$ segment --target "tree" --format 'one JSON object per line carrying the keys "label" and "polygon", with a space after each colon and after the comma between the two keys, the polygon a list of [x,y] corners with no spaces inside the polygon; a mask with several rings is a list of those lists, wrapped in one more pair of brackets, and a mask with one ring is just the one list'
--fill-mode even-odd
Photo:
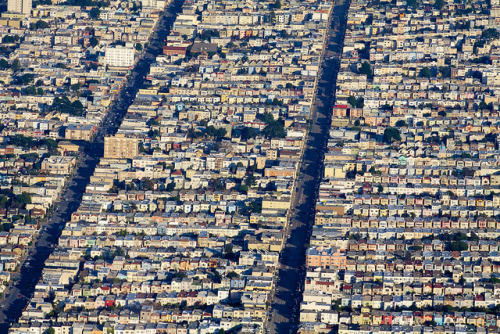
{"label": "tree", "polygon": [[255,138],[259,133],[260,132],[256,129],[251,127],[244,127],[241,131],[241,139],[245,141],[249,140],[247,139]]}
{"label": "tree", "polygon": [[407,6],[414,8],[418,7],[417,6],[417,1],[415,0],[407,0],[406,3],[407,1]]}
{"label": "tree", "polygon": [[31,83],[34,81],[35,75],[33,74],[24,74],[20,76],[16,76],[13,81],[13,84],[22,85],[26,85]]}
{"label": "tree", "polygon": [[365,74],[370,80],[373,76],[373,75],[370,63],[368,61],[364,61],[366,62],[363,62],[360,68],[359,73],[361,74]]}
{"label": "tree", "polygon": [[48,23],[42,20],[38,20],[34,25],[34,30],[43,29],[49,28],[51,26]]}
{"label": "tree", "polygon": [[154,182],[150,179],[146,179],[144,182],[143,186],[144,190],[154,190]]}
{"label": "tree", "polygon": [[281,9],[282,6],[280,0],[276,0],[275,5],[274,3],[274,8],[277,9]]}
{"label": "tree", "polygon": [[27,204],[31,204],[32,202],[32,200],[30,194],[24,192],[20,195],[18,195],[14,197],[13,202],[13,206],[18,207],[22,207],[23,209],[26,205]]}
{"label": "tree", "polygon": [[427,67],[425,67],[420,70],[419,75],[420,77],[429,78],[432,76],[431,70]]}
{"label": "tree", "polygon": [[250,174],[246,179],[245,184],[251,187],[256,185],[256,177],[252,174]]}
{"label": "tree", "polygon": [[392,143],[394,141],[400,141],[401,139],[400,132],[399,130],[395,128],[390,127],[385,129],[383,137],[384,142],[388,143]]}
{"label": "tree", "polygon": [[357,101],[356,102],[356,107],[359,108],[363,108],[364,106],[364,98],[362,97],[358,97]]}
{"label": "tree", "polygon": [[10,66],[7,60],[3,59],[0,59],[0,69],[6,69],[10,68]]}
{"label": "tree", "polygon": [[84,112],[84,108],[82,104],[79,100],[72,102],[71,102],[66,96],[62,98],[56,97],[54,100],[52,105],[51,106],[51,110],[56,111],[63,113],[67,113],[74,116],[82,116]]}
{"label": "tree", "polygon": [[443,66],[438,68],[438,72],[440,73],[443,78],[449,78],[451,75],[451,68],[447,66]]}
{"label": "tree", "polygon": [[216,128],[213,126],[208,126],[206,129],[205,134],[208,136],[213,138],[218,141],[222,140],[226,134],[227,133],[226,129],[222,128]]}
{"label": "tree", "polygon": [[148,131],[148,136],[153,139],[159,138],[161,135],[159,131],[160,130],[152,130],[152,129]]}
{"label": "tree", "polygon": [[250,212],[255,213],[260,213],[262,210],[262,202],[258,200],[253,200],[255,201],[251,201],[248,206],[250,211]]}
{"label": "tree", "polygon": [[267,112],[262,114],[261,114],[257,117],[267,124],[267,125],[263,130],[264,135],[268,138],[282,138],[286,137],[286,132],[284,128],[284,125],[281,119],[275,120],[274,119],[273,115]]}
{"label": "tree", "polygon": [[274,11],[275,10],[271,10],[269,17],[269,21],[272,23],[275,23],[276,19],[276,15]]}
{"label": "tree", "polygon": [[13,61],[12,66],[12,70],[15,72],[19,72],[21,69],[21,64],[18,58],[17,58]]}
{"label": "tree", "polygon": [[27,87],[24,91],[25,94],[30,95],[36,95],[37,90],[36,89],[36,88],[32,86],[28,86],[30,87]]}
{"label": "tree", "polygon": [[357,101],[357,99],[353,96],[349,96],[348,100],[347,101],[352,107],[356,107]]}
{"label": "tree", "polygon": [[16,36],[7,35],[2,38],[2,43],[9,44],[15,43],[20,39],[18,38],[20,37]]}
{"label": "tree", "polygon": [[464,251],[468,250],[468,243],[464,241],[458,240],[460,241],[454,241],[449,244],[449,250],[452,251]]}
{"label": "tree", "polygon": [[6,196],[2,195],[0,197],[0,207],[4,208],[6,207],[9,200],[10,199]]}
{"label": "tree", "polygon": [[284,126],[280,121],[276,121],[271,124],[267,125],[263,130],[264,135],[269,139],[274,138],[285,138],[286,136],[286,132],[284,128]]}
{"label": "tree", "polygon": [[396,127],[405,127],[409,125],[403,120],[398,120],[395,124]]}
{"label": "tree", "polygon": [[141,43],[136,43],[135,45],[135,49],[138,51],[142,51],[143,48]]}
{"label": "tree", "polygon": [[440,10],[444,7],[445,3],[444,0],[435,0],[435,5],[434,3],[435,8],[439,9]]}
{"label": "tree", "polygon": [[99,40],[97,38],[93,37],[91,37],[89,41],[89,42],[92,47],[96,47],[99,43]]}
{"label": "tree", "polygon": [[481,39],[488,41],[492,40],[497,39],[500,37],[500,34],[497,29],[493,28],[489,28],[484,30],[483,30],[481,35]]}
{"label": "tree", "polygon": [[81,89],[81,84],[79,83],[78,83],[71,85],[70,88],[72,91],[77,92]]}
{"label": "tree", "polygon": [[55,334],[55,329],[53,327],[49,327],[45,332],[45,334]]}
{"label": "tree", "polygon": [[95,20],[99,18],[100,16],[100,9],[98,7],[94,7],[90,10],[89,15],[90,17]]}

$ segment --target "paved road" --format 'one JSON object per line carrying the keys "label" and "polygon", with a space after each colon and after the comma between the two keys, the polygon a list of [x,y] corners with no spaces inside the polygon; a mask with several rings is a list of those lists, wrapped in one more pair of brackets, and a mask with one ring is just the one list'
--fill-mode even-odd
{"label": "paved road", "polygon": [[0,333],[7,333],[11,322],[15,322],[22,312],[34,290],[36,284],[41,276],[44,262],[53,250],[64,226],[81,202],[82,195],[99,160],[103,153],[103,139],[105,135],[114,134],[117,130],[121,121],[138,90],[143,85],[145,76],[148,72],[151,64],[160,52],[163,41],[166,37],[176,17],[182,6],[183,0],[175,0],[162,17],[158,24],[148,47],[128,78],[127,85],[123,89],[111,108],[93,143],[87,144],[79,167],[63,192],[61,200],[57,205],[54,213],[43,227],[33,249],[29,254],[21,269],[18,279],[5,298],[0,304]]}
{"label": "paved road", "polygon": [[334,99],[336,77],[339,67],[339,60],[336,56],[341,54],[344,36],[348,5],[348,0],[335,0],[332,15],[330,29],[328,33],[322,68],[312,115],[312,124],[307,140],[295,194],[293,199],[288,236],[280,261],[281,265],[275,289],[273,293],[267,329],[269,333],[289,333],[296,332],[298,328],[300,302],[302,298],[305,270],[305,255],[314,222],[315,205],[321,174],[324,153],[328,139],[328,131],[330,127],[332,110]]}

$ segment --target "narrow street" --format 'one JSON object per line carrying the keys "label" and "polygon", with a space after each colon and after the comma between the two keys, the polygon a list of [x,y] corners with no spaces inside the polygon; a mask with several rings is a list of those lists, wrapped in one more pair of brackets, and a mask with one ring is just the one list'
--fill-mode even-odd
{"label": "narrow street", "polygon": [[79,206],[85,189],[96,166],[103,154],[104,135],[115,134],[128,108],[132,103],[137,92],[144,83],[144,79],[156,57],[162,50],[162,44],[182,6],[183,0],[175,0],[165,11],[157,25],[156,29],[151,38],[149,45],[129,76],[127,84],[122,90],[112,106],[93,143],[87,143],[83,157],[74,177],[68,180],[68,185],[63,191],[61,201],[55,207],[54,213],[43,227],[33,249],[22,266],[17,280],[6,297],[0,301],[0,333],[7,333],[11,323],[17,321],[28,302],[41,276],[45,261],[54,249],[65,223],[70,219],[71,215]]}
{"label": "narrow street", "polygon": [[335,84],[339,67],[339,57],[342,52],[348,8],[349,4],[348,0],[335,0],[332,12],[330,27],[326,41],[327,46],[322,61],[322,67],[311,119],[312,123],[307,140],[296,188],[290,219],[289,237],[282,252],[281,261],[281,266],[270,309],[267,329],[268,333],[294,333],[298,330],[300,305],[304,286],[305,270],[305,252],[308,246],[314,222],[315,206],[321,175],[324,152],[328,141],[335,90]]}

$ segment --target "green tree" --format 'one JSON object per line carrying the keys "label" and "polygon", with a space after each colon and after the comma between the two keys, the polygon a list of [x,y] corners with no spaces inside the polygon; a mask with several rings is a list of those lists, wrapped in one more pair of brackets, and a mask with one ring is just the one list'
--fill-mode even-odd
{"label": "green tree", "polygon": [[34,25],[34,30],[45,29],[50,27],[50,25],[46,22],[42,20],[38,20]]}
{"label": "green tree", "polygon": [[385,129],[383,137],[384,142],[388,143],[392,143],[394,141],[399,141],[401,140],[400,131],[396,128],[395,128],[390,127]]}
{"label": "green tree", "polygon": [[275,9],[281,9],[282,5],[280,0],[276,0],[274,6]]}
{"label": "green tree", "polygon": [[13,84],[22,85],[26,85],[31,83],[34,81],[35,75],[33,74],[24,74],[20,76],[16,76],[13,81]]}
{"label": "green tree", "polygon": [[138,51],[142,51],[143,48],[141,43],[136,43],[135,45],[135,49]]}
{"label": "green tree", "polygon": [[500,36],[500,34],[497,29],[493,28],[490,28],[483,30],[481,35],[481,39],[488,41],[498,39]]}
{"label": "green tree", "polygon": [[57,111],[63,113],[67,113],[74,116],[82,116],[84,112],[84,108],[81,102],[77,100],[73,102],[71,102],[66,96],[62,98],[57,97],[55,98],[51,107],[52,110]]}
{"label": "green tree", "polygon": [[406,2],[408,7],[412,7],[413,9],[417,7],[417,0],[407,0]]}
{"label": "green tree", "polygon": [[269,139],[274,138],[285,138],[286,136],[286,131],[284,128],[284,124],[282,124],[282,122],[278,120],[266,126],[263,130],[264,135]]}
{"label": "green tree", "polygon": [[34,86],[31,86],[27,87],[24,91],[25,94],[28,95],[36,95],[36,88]]}
{"label": "green tree", "polygon": [[19,72],[21,69],[21,64],[18,58],[14,59],[14,60],[12,64],[12,70],[15,72]]}
{"label": "green tree", "polygon": [[440,10],[444,7],[445,3],[444,0],[435,0],[434,7]]}
{"label": "green tree", "polygon": [[2,43],[9,44],[15,43],[20,39],[18,38],[20,37],[16,36],[7,35],[2,38]]}
{"label": "green tree", "polygon": [[265,122],[267,124],[265,128],[263,130],[264,135],[268,138],[282,138],[286,137],[286,132],[284,128],[284,124],[281,119],[275,120],[274,119],[273,115],[267,112],[266,113],[260,114],[259,114],[258,118]]}
{"label": "green tree", "polygon": [[248,206],[250,212],[255,213],[260,213],[262,210],[262,203],[260,200],[256,199],[256,200],[250,202]]}
{"label": "green tree", "polygon": [[452,251],[464,251],[468,250],[468,243],[464,241],[458,240],[459,241],[454,241],[449,244],[449,250]]}
{"label": "green tree", "polygon": [[373,74],[371,66],[369,62],[368,61],[364,61],[366,62],[363,62],[360,68],[359,73],[361,74],[365,74],[370,80],[373,76]]}
{"label": "green tree", "polygon": [[241,131],[241,139],[245,141],[249,140],[247,139],[255,138],[259,133],[260,132],[256,129],[251,127],[244,127]]}
{"label": "green tree", "polygon": [[89,42],[92,47],[96,47],[99,43],[99,40],[97,38],[93,37],[91,37],[89,41]]}
{"label": "green tree", "polygon": [[10,139],[9,143],[16,146],[25,147],[32,147],[36,144],[33,138],[31,137],[26,137],[22,135],[17,134],[12,137],[10,137]]}
{"label": "green tree", "polygon": [[90,17],[95,20],[99,18],[100,16],[100,9],[98,7],[94,7],[90,10],[89,15]]}
{"label": "green tree", "polygon": [[232,279],[236,278],[239,278],[240,276],[240,275],[233,271],[232,271],[228,273],[227,276],[227,277]]}
{"label": "green tree", "polygon": [[147,179],[144,181],[143,188],[145,190],[154,190],[154,183],[151,179]]}
{"label": "green tree", "polygon": [[250,174],[246,179],[245,184],[251,187],[255,186],[257,184],[256,181],[256,177],[252,174]]}
{"label": "green tree", "polygon": [[25,204],[31,204],[32,202],[32,200],[30,194],[24,192],[20,195],[15,196],[13,201],[12,205],[19,208],[23,208],[27,205]]}
{"label": "green tree", "polygon": [[362,97],[358,97],[356,103],[356,107],[359,108],[363,108],[364,106],[364,98]]}
{"label": "green tree", "polygon": [[222,128],[216,128],[213,126],[208,126],[206,129],[205,134],[209,137],[211,137],[219,141],[223,139],[227,132],[226,129]]}
{"label": "green tree", "polygon": [[0,207],[5,208],[6,208],[7,204],[8,204],[9,198],[7,196],[3,195],[1,195],[0,198]]}
{"label": "green tree", "polygon": [[0,59],[0,69],[6,69],[10,68],[10,66],[7,60],[3,59]]}
{"label": "green tree", "polygon": [[70,88],[72,91],[77,92],[81,89],[81,84],[79,83],[78,83],[71,85]]}
{"label": "green tree", "polygon": [[276,19],[276,15],[274,11],[275,10],[271,10],[269,17],[269,19],[271,23],[275,23]]}
{"label": "green tree", "polygon": [[398,120],[395,124],[396,127],[405,127],[409,125],[403,120]]}
{"label": "green tree", "polygon": [[429,78],[432,76],[431,70],[427,67],[425,67],[420,70],[419,75],[420,77]]}
{"label": "green tree", "polygon": [[352,107],[356,107],[357,101],[356,97],[352,96],[349,96],[349,97],[347,101]]}

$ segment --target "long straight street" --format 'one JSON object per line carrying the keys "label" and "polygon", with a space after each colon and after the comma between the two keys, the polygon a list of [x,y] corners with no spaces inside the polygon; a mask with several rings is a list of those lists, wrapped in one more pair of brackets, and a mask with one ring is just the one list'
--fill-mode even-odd
{"label": "long straight street", "polygon": [[311,119],[312,123],[306,144],[297,184],[290,219],[289,237],[282,252],[281,266],[271,305],[268,323],[268,333],[287,333],[296,332],[298,327],[300,302],[303,289],[304,277],[305,254],[310,237],[314,220],[316,198],[320,181],[324,152],[328,139],[335,89],[335,84],[339,67],[339,61],[338,56],[342,51],[349,0],[336,0],[333,6],[330,27],[326,40],[326,49],[324,53],[318,86]]}
{"label": "long straight street", "polygon": [[103,154],[104,135],[116,133],[120,123],[138,90],[143,84],[145,75],[149,72],[150,66],[162,49],[162,44],[182,6],[183,0],[178,0],[173,2],[159,21],[148,46],[128,78],[127,85],[122,90],[110,110],[93,143],[87,143],[84,155],[74,177],[68,180],[68,185],[63,192],[61,201],[56,205],[55,212],[43,226],[35,245],[22,266],[18,279],[11,288],[7,296],[0,302],[0,333],[7,333],[9,326],[19,318],[22,312],[34,290],[36,285],[40,278],[45,261],[53,250],[57,242],[65,223],[70,219],[71,215],[78,207],[85,189],[96,166]]}

